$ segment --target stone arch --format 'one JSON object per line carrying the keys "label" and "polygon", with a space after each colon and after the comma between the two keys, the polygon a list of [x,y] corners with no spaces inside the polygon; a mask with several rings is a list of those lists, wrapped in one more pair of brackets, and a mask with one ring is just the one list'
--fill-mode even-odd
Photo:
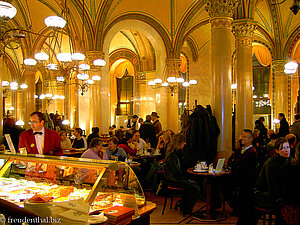
{"label": "stone arch", "polygon": [[291,57],[294,49],[296,48],[298,43],[299,43],[300,39],[300,34],[299,29],[300,31],[300,25],[296,27],[294,31],[289,37],[284,48],[284,55],[288,57]]}
{"label": "stone arch", "polygon": [[138,57],[134,52],[130,50],[125,48],[121,48],[116,50],[111,53],[110,52],[109,59],[109,64],[110,66],[115,62],[120,59],[124,58],[129,60],[133,65],[135,69],[136,74],[137,73],[141,71],[141,64]]}

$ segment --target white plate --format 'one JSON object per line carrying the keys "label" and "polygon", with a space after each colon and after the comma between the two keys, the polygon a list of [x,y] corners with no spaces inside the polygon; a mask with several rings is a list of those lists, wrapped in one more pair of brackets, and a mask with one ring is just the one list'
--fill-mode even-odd
{"label": "white plate", "polygon": [[106,221],[107,221],[108,218],[105,216],[104,215],[104,219],[99,218],[99,215],[90,215],[88,221],[89,224],[93,224],[104,223]]}

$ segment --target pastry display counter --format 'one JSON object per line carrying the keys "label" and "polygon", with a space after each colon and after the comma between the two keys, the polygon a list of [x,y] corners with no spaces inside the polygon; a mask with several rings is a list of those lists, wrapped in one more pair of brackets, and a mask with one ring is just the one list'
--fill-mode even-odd
{"label": "pastry display counter", "polygon": [[143,207],[146,203],[144,194],[141,186],[135,174],[127,163],[114,161],[77,158],[66,157],[62,156],[32,155],[8,154],[0,153],[0,197],[23,207],[25,203],[31,202],[35,204],[48,202],[52,203],[61,202],[65,202],[83,199],[83,201],[89,204],[89,212],[106,209],[115,206],[123,206],[123,195],[127,196],[131,196],[135,199],[139,208]]}

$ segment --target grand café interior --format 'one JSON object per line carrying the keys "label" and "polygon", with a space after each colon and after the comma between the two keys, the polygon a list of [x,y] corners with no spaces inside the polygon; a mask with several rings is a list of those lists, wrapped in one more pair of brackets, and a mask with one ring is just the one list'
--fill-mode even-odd
{"label": "grand caf\u00e9 interior", "polygon": [[[1,122],[7,117],[13,117],[22,128],[29,128],[28,122],[30,113],[34,111],[60,114],[69,129],[82,128],[87,136],[93,127],[99,127],[101,136],[108,134],[110,125],[125,126],[127,121],[135,114],[144,119],[153,112],[157,112],[164,131],[170,129],[176,133],[181,130],[181,115],[188,110],[192,111],[196,105],[210,105],[220,129],[217,158],[230,156],[232,147],[232,131],[238,136],[245,127],[253,129],[255,120],[261,117],[265,118],[265,127],[277,130],[278,114],[283,112],[291,125],[294,121],[294,115],[300,112],[299,70],[288,62],[300,63],[300,32],[299,1],[295,0],[171,0],[126,0],[9,0],[0,2],[0,83],[0,104],[4,111],[0,115]],[[5,11],[6,7],[5,2],[11,3],[17,9]],[[45,19],[50,16],[58,16],[63,19],[55,18]],[[4,125],[0,123],[0,133]]]}

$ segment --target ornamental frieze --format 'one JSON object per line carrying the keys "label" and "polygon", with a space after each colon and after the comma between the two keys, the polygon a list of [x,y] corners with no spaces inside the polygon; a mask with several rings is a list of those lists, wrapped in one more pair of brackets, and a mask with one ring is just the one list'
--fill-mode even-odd
{"label": "ornamental frieze", "polygon": [[255,30],[257,26],[254,22],[234,22],[232,25],[232,31],[236,38],[242,38],[247,37],[252,38]]}
{"label": "ornamental frieze", "polygon": [[211,25],[211,28],[214,29],[219,29],[224,28],[231,29],[232,19],[230,18],[215,18],[210,21]]}

